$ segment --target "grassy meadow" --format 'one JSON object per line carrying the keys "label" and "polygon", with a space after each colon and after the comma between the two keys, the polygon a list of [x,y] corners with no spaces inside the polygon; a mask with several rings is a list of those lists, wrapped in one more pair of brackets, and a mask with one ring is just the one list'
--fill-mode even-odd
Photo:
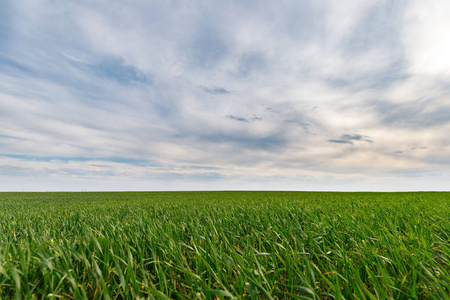
{"label": "grassy meadow", "polygon": [[99,193],[84,192],[80,193],[0,193],[0,299],[296,299],[450,299],[450,193],[339,193],[317,192],[147,192]]}

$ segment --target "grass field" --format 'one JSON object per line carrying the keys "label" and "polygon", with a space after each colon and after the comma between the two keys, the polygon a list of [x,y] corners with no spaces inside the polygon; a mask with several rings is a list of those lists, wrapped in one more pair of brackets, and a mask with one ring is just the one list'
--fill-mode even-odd
{"label": "grass field", "polygon": [[229,298],[248,299],[389,299],[433,298],[450,299],[450,193],[351,193],[293,192],[156,192],[84,193],[0,193],[0,299],[35,299],[136,299],[140,298],[201,299]]}

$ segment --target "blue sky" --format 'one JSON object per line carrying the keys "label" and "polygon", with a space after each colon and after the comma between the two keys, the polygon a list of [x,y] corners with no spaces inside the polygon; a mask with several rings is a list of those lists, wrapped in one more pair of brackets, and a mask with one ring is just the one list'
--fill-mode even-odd
{"label": "blue sky", "polygon": [[204,190],[227,189],[304,190],[449,190],[450,177],[450,4],[447,0],[411,1],[155,1],[7,1],[0,1],[0,190]]}

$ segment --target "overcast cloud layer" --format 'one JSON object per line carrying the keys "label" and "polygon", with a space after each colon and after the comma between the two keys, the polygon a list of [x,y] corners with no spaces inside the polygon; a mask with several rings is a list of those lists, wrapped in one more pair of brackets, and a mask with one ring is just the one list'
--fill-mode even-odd
{"label": "overcast cloud layer", "polygon": [[0,1],[0,190],[172,190],[203,189],[376,190],[448,190],[450,177],[450,1],[320,1]]}

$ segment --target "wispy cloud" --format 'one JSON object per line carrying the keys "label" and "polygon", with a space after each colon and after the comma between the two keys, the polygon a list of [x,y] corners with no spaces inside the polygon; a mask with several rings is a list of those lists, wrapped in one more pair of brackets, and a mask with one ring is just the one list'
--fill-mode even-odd
{"label": "wispy cloud", "polygon": [[226,94],[230,93],[229,91],[221,87],[209,88],[203,87],[203,90],[208,93],[213,94]]}
{"label": "wispy cloud", "polygon": [[89,1],[60,2],[41,1],[4,1],[0,6],[0,172],[3,191],[19,179],[23,184],[44,189],[69,189],[82,183],[90,188],[111,188],[123,180],[123,189],[171,188],[175,182],[182,188],[276,188],[304,189],[324,186],[335,187],[383,189],[396,177],[408,187],[412,179],[403,170],[428,170],[417,175],[425,188],[438,188],[449,173],[450,125],[449,45],[444,34],[449,25],[450,5],[444,0],[426,4],[420,1],[402,2],[364,0],[324,3],[317,1],[284,2],[230,1],[220,3],[180,2],[93,3]]}
{"label": "wispy cloud", "polygon": [[344,134],[338,139],[329,139],[328,142],[345,144],[349,144],[353,145],[355,141],[362,141],[371,143],[373,142],[368,136],[364,136],[359,134]]}
{"label": "wispy cloud", "polygon": [[239,117],[232,115],[227,115],[229,116],[225,116],[229,119],[230,119],[242,122],[250,122],[245,118]]}

